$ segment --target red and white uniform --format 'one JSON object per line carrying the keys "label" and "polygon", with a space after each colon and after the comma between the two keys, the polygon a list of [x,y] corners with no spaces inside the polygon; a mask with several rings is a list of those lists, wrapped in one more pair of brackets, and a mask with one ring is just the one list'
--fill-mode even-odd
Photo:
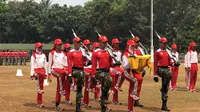
{"label": "red and white uniform", "polygon": [[158,49],[155,53],[154,56],[154,77],[157,77],[158,73],[158,71],[157,71],[159,66],[162,67],[168,67],[172,65],[172,61],[167,51],[167,50]]}
{"label": "red and white uniform", "polygon": [[[91,85],[92,87],[91,82],[92,82],[91,79],[92,69],[92,65],[87,65],[89,66],[84,66],[85,78],[85,87],[83,101],[84,104],[87,105],[89,104],[89,90],[91,90]],[[86,57],[90,60],[92,60],[92,52],[89,51],[88,53],[88,57]]]}
{"label": "red and white uniform", "polygon": [[[115,65],[116,63],[114,59],[113,60],[114,67],[110,69],[110,73],[112,78],[112,86],[111,90],[114,92],[113,97],[112,103],[113,101],[113,103],[117,103],[118,101],[118,89],[121,88],[122,84],[123,83],[125,78],[124,77],[124,69],[119,66],[121,65]],[[122,54],[120,50],[115,50],[114,48],[113,54],[115,55],[115,59],[121,63],[122,61]]]}
{"label": "red and white uniform", "polygon": [[[138,85],[137,96],[140,97],[141,90],[143,79],[142,75],[138,73],[135,73],[134,76],[134,78],[136,78],[138,82]],[[138,56],[142,56],[143,54],[141,50],[139,49],[135,49],[134,52],[134,54]]]}
{"label": "red and white uniform", "polygon": [[131,71],[132,72],[130,69],[128,59],[129,55],[133,55],[133,51],[132,54],[130,51],[126,51],[123,56],[122,58],[123,62],[124,71],[125,79],[131,83],[129,83],[128,98],[128,109],[129,111],[133,111],[133,109],[134,99],[130,96],[133,95],[137,95],[138,83],[137,79],[135,77],[134,79],[134,73],[132,73],[133,76],[131,76]]}
{"label": "red and white uniform", "polygon": [[52,72],[53,76],[55,76],[57,79],[57,84],[56,99],[56,103],[59,103],[61,98],[61,95],[65,94],[65,78],[67,70],[66,71],[66,66],[68,66],[67,58],[64,52],[63,51],[59,51],[53,50],[49,53],[49,69],[48,71],[50,75]]}
{"label": "red and white uniform", "polygon": [[[66,89],[65,90],[66,94],[65,99],[67,102],[71,102],[70,99],[70,94],[71,90],[70,92],[71,86],[71,84],[68,79],[68,76],[65,76],[65,78],[66,82],[65,80],[66,85],[65,83]],[[69,67],[68,66],[65,67],[67,72],[68,70],[69,72]],[[65,53],[66,58],[67,57],[67,53]]]}
{"label": "red and white uniform", "polygon": [[[180,67],[174,66],[171,67],[172,74],[171,85],[172,90],[173,89],[177,88],[177,84],[176,86],[178,76],[179,68]],[[172,56],[173,54],[176,58],[178,62],[179,60],[179,53],[177,52],[172,52]],[[173,60],[172,61],[174,64]]]}
{"label": "red and white uniform", "polygon": [[185,55],[184,60],[184,65],[186,74],[185,75],[185,80],[187,89],[189,89],[190,79],[189,80],[190,76],[190,71],[188,71],[189,66],[188,62],[189,62],[188,58],[189,60],[188,55],[189,53],[188,52],[190,51],[188,46],[188,51]]}
{"label": "red and white uniform", "polygon": [[30,62],[31,69],[30,73],[31,77],[36,77],[38,78],[37,91],[38,92],[37,95],[37,104],[42,104],[43,102],[42,94],[43,90],[43,86],[44,80],[47,75],[47,65],[46,67],[47,62],[46,55],[43,53],[34,52],[31,57],[31,64]]}
{"label": "red and white uniform", "polygon": [[[100,98],[100,89],[101,85],[100,81],[97,81],[97,84],[90,83],[92,84],[91,87],[92,88],[96,89],[95,90],[94,95],[94,99],[97,100]],[[94,51],[99,48],[99,44],[96,42],[94,42],[92,47],[93,51]],[[91,75],[91,77],[92,77],[92,76]]]}
{"label": "red and white uniform", "polygon": [[197,51],[190,50],[187,54],[187,59],[188,61],[186,66],[189,68],[190,68],[190,81],[188,82],[190,82],[189,86],[189,90],[194,90],[197,78],[198,66],[198,55]]}

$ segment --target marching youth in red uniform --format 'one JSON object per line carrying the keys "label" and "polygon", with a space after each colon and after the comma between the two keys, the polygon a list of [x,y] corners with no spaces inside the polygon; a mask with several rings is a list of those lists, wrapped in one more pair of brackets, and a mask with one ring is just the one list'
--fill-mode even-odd
{"label": "marching youth in red uniform", "polygon": [[66,70],[67,65],[68,67],[67,58],[65,54],[61,49],[61,47],[63,43],[61,39],[56,39],[54,42],[54,46],[50,53],[49,54],[49,74],[51,74],[55,77],[57,78],[57,82],[56,99],[55,110],[59,110],[60,108],[59,106],[61,98],[61,95],[65,96],[65,77],[67,73],[68,75],[68,70]]}
{"label": "marching youth in red uniform", "polygon": [[130,71],[130,66],[128,61],[128,57],[130,56],[134,56],[135,42],[132,40],[128,40],[127,43],[126,49],[122,58],[123,62],[122,63],[124,70],[124,75],[126,80],[129,81],[130,85],[129,83],[128,98],[128,112],[134,112],[133,107],[134,102],[135,100],[139,100],[139,97],[137,95],[138,86],[138,82],[136,78],[134,77],[135,73],[135,71],[134,73],[131,69]]}
{"label": "marching youth in red uniform", "polygon": [[35,52],[32,54],[31,59],[31,63],[30,61],[31,67],[31,72],[30,70],[31,79],[34,80],[32,79],[36,79],[38,80],[37,89],[37,101],[38,107],[39,105],[42,109],[44,107],[43,102],[43,93],[44,93],[43,89],[44,79],[46,79],[47,75],[47,65],[46,67],[47,61],[46,56],[42,51],[42,49],[43,45],[39,42],[38,41],[35,45]]}
{"label": "marching youth in red uniform", "polygon": [[[177,83],[176,85],[178,76],[179,68],[178,66],[172,66],[171,69],[172,75],[171,84],[171,88],[170,88],[173,92],[173,90],[177,89]],[[173,52],[172,50],[172,55],[175,56],[176,59],[179,60],[179,53],[177,51],[177,45],[176,44],[172,44],[171,49],[172,47]]]}
{"label": "marching youth in red uniform", "polygon": [[119,49],[119,40],[116,38],[115,38],[113,39],[112,40],[113,53],[115,56],[115,58],[117,62],[115,62],[114,58],[113,60],[114,66],[115,67],[111,68],[110,72],[112,77],[112,85],[111,92],[113,92],[113,98],[112,103],[115,104],[123,104],[119,102],[118,97],[118,91],[122,91],[121,89],[122,83],[123,83],[125,78],[124,77],[124,71],[122,67],[121,66],[122,58],[122,54],[120,50]]}
{"label": "marching youth in red uniform", "polygon": [[[72,103],[70,99],[70,95],[71,91],[70,92],[71,84],[69,80],[68,76],[67,74],[65,78],[66,82],[65,80],[66,85],[65,83],[66,88],[65,89],[66,94],[65,98],[67,106],[68,105],[72,105]],[[64,44],[64,50],[63,51],[65,52],[66,58],[68,53],[71,49],[71,47],[69,43],[65,43],[67,44]],[[68,71],[68,66],[66,66],[66,70]]]}
{"label": "marching youth in red uniform", "polygon": [[195,88],[197,78],[198,68],[198,54],[196,50],[196,46],[197,46],[195,42],[191,42],[190,45],[190,50],[187,54],[188,62],[188,71],[190,72],[190,76],[189,83],[190,83],[189,85],[189,89],[191,92],[195,92],[196,91]]}

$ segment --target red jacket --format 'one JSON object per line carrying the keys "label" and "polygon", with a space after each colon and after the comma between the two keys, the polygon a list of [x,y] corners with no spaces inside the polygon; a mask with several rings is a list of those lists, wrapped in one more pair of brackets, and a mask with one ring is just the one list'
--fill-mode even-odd
{"label": "red jacket", "polygon": [[0,57],[4,56],[3,55],[3,52],[0,52]]}
{"label": "red jacket", "polygon": [[111,66],[112,68],[113,64],[112,58],[107,50],[96,49],[92,54],[92,76],[95,76],[96,72],[96,69],[107,69],[109,70]]}
{"label": "red jacket", "polygon": [[15,56],[18,57],[20,56],[20,53],[19,52],[15,52]]}
{"label": "red jacket", "polygon": [[172,65],[172,61],[167,51],[165,50],[158,49],[155,53],[154,56],[154,73],[155,77],[157,74],[157,70],[158,66],[167,67]]}
{"label": "red jacket", "polygon": [[23,52],[23,57],[27,57],[28,55],[28,53],[27,52]]}
{"label": "red jacket", "polygon": [[4,56],[7,57],[8,57],[8,52],[4,52]]}
{"label": "red jacket", "polygon": [[82,53],[81,50],[78,51],[74,49],[73,49],[69,51],[67,55],[68,66],[69,74],[72,74],[72,67],[83,68],[85,64],[85,60],[86,62],[85,58],[84,58]]}

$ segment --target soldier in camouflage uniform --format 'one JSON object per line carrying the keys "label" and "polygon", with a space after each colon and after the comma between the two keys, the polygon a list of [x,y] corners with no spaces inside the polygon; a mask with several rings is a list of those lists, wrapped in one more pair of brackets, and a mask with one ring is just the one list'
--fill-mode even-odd
{"label": "soldier in camouflage uniform", "polygon": [[108,51],[106,49],[107,43],[108,41],[107,37],[103,36],[100,36],[99,39],[99,46],[100,48],[93,51],[92,56],[92,79],[96,78],[97,80],[101,82],[101,100],[100,104],[101,108],[101,112],[105,112],[110,110],[106,105],[110,103],[108,100],[108,93],[111,87],[112,78],[111,77],[109,73],[109,70],[111,66],[113,66],[112,58]]}
{"label": "soldier in camouflage uniform", "polygon": [[171,111],[167,108],[168,92],[168,89],[169,85],[172,75],[172,74],[169,67],[170,66],[172,65],[172,61],[169,54],[168,53],[166,49],[166,47],[167,39],[165,37],[161,37],[163,38],[160,38],[159,42],[160,48],[155,52],[154,57],[154,81],[157,82],[158,82],[158,76],[162,78],[162,86],[161,91],[162,95],[161,93],[162,101],[162,106],[161,110],[167,111]]}
{"label": "soldier in camouflage uniform", "polygon": [[81,49],[81,39],[78,37],[77,37],[73,39],[74,47],[74,49],[72,49],[68,52],[67,56],[68,60],[68,65],[69,73],[68,78],[71,84],[72,82],[72,77],[73,77],[77,79],[77,83],[76,100],[76,112],[82,112],[81,107],[82,90],[84,82],[84,77],[83,68],[85,64],[86,56],[85,51],[84,53]]}
{"label": "soldier in camouflage uniform", "polygon": [[2,65],[6,65],[7,56],[6,55],[6,50],[3,50],[2,57]]}

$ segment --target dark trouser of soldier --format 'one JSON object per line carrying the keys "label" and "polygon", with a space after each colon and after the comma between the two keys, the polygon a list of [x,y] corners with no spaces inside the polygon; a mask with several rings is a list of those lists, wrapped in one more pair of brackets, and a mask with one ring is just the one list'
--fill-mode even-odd
{"label": "dark trouser of soldier", "polygon": [[96,79],[100,81],[101,83],[101,93],[102,91],[101,96],[101,100],[100,104],[101,108],[101,112],[105,112],[109,110],[106,105],[110,103],[108,100],[108,93],[111,87],[112,79],[109,73],[109,70],[98,70],[98,72],[96,74]]}
{"label": "dark trouser of soldier", "polygon": [[6,57],[3,57],[3,64],[1,65],[6,65]]}
{"label": "dark trouser of soldier", "polygon": [[22,57],[18,57],[18,65],[22,65]]}
{"label": "dark trouser of soldier", "polygon": [[14,65],[17,65],[18,63],[18,57],[15,57],[14,60]]}
{"label": "dark trouser of soldier", "polygon": [[81,107],[80,109],[81,105],[82,91],[82,90],[84,83],[84,78],[83,69],[81,68],[73,68],[73,77],[77,79],[77,84],[76,99],[76,112],[82,112]]}
{"label": "dark trouser of soldier", "polygon": [[22,65],[26,65],[26,57],[22,57]]}
{"label": "dark trouser of soldier", "polygon": [[7,57],[7,65],[11,65],[11,57]]}
{"label": "dark trouser of soldier", "polygon": [[161,92],[162,102],[162,106],[161,110],[167,111],[171,111],[167,108],[168,92],[168,89],[169,85],[172,75],[170,69],[167,67],[159,67],[158,70],[158,74],[162,79],[162,85]]}
{"label": "dark trouser of soldier", "polygon": [[12,56],[10,59],[10,65],[13,65],[14,63],[14,58]]}

